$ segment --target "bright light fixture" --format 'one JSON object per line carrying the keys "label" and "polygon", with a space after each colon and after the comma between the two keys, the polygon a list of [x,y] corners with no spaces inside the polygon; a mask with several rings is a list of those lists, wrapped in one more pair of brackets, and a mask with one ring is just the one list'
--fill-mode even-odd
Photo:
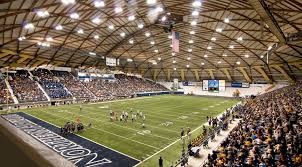
{"label": "bright light fixture", "polygon": [[83,29],[79,29],[77,32],[77,33],[82,34],[84,33]]}
{"label": "bright light fixture", "polygon": [[197,25],[197,22],[196,21],[192,21],[191,24],[193,26]]}
{"label": "bright light fixture", "polygon": [[209,57],[207,56],[209,55],[204,55],[205,58]]}
{"label": "bright light fixture", "polygon": [[127,61],[128,62],[133,62],[133,59],[128,58]]}
{"label": "bright light fixture", "polygon": [[172,63],[175,64],[176,62],[176,60],[173,60]]}
{"label": "bright light fixture", "polygon": [[25,40],[27,38],[24,36],[22,36],[17,39],[20,41]]}
{"label": "bright light fixture", "polygon": [[272,48],[272,46],[270,46],[269,45],[268,50],[271,50]]}
{"label": "bright light fixture", "polygon": [[240,65],[240,61],[237,61],[236,64],[239,65]]}
{"label": "bright light fixture", "polygon": [[217,28],[216,31],[217,32],[222,32],[222,29],[221,28]]}
{"label": "bright light fixture", "polygon": [[57,30],[62,30],[64,28],[60,25],[58,25],[54,28]]}
{"label": "bright light fixture", "polygon": [[96,54],[97,53],[91,52],[89,52],[89,54],[95,56]]}
{"label": "bright light fixture", "polygon": [[227,57],[227,55],[225,54],[223,54],[223,57]]}
{"label": "bright light fixture", "polygon": [[207,49],[210,50],[213,48],[210,46],[208,46]]}
{"label": "bright light fixture", "polygon": [[144,26],[143,24],[138,24],[138,28],[142,29]]}
{"label": "bright light fixture", "polygon": [[115,13],[119,13],[123,11],[124,10],[120,7],[115,7],[114,11],[115,9]]}
{"label": "bright light fixture", "polygon": [[29,23],[25,25],[24,28],[27,29],[33,29],[34,27],[35,26],[31,23]]}
{"label": "bright light fixture", "polygon": [[128,20],[131,21],[135,20],[135,16],[133,15],[132,15],[128,17]]}
{"label": "bright light fixture", "polygon": [[73,19],[79,19],[79,15],[77,13],[73,13],[69,15],[71,16],[70,17]]}
{"label": "bright light fixture", "polygon": [[193,40],[189,40],[190,45],[191,44],[195,42]]}
{"label": "bright light fixture", "polygon": [[108,28],[112,30],[114,29],[114,25],[109,25]]}
{"label": "bright light fixture", "polygon": [[174,66],[173,70],[176,71],[177,70]]}
{"label": "bright light fixture", "polygon": [[192,14],[192,16],[198,16],[199,14],[199,12],[197,11],[193,11]]}
{"label": "bright light fixture", "polygon": [[195,31],[190,31],[190,34],[193,35],[195,34]]}
{"label": "bright light fixture", "polygon": [[171,39],[172,39],[172,35],[169,35],[168,38]]}
{"label": "bright light fixture", "polygon": [[192,52],[192,49],[190,48],[189,47],[188,52]]}
{"label": "bright light fixture", "polygon": [[49,12],[47,11],[43,11],[41,10],[37,12],[37,15],[41,17],[45,17],[49,16]]}
{"label": "bright light fixture", "polygon": [[191,57],[188,57],[187,60],[191,60]]}
{"label": "bright light fixture", "polygon": [[224,21],[225,23],[229,23],[230,20],[227,18],[225,18]]}
{"label": "bright light fixture", "polygon": [[212,41],[216,41],[216,38],[214,37],[211,38]]}
{"label": "bright light fixture", "polygon": [[234,49],[234,46],[232,45],[229,46],[230,49]]}
{"label": "bright light fixture", "polygon": [[206,63],[201,62],[201,65],[204,65]]}
{"label": "bright light fixture", "polygon": [[154,0],[148,0],[146,1],[148,5],[152,5],[156,3],[158,1]]}
{"label": "bright light fixture", "polygon": [[146,32],[145,35],[147,37],[149,37],[151,34],[148,32]]}
{"label": "bright light fixture", "polygon": [[157,49],[153,51],[156,53],[158,53],[160,51]]}
{"label": "bright light fixture", "polygon": [[65,5],[67,5],[75,3],[75,0],[61,0],[61,2]]}
{"label": "bright light fixture", "polygon": [[95,39],[99,39],[99,35],[95,35],[94,38]]}
{"label": "bright light fixture", "polygon": [[237,39],[238,41],[242,41],[244,39],[242,37],[238,37]]}
{"label": "bright light fixture", "polygon": [[175,56],[175,52],[172,52],[172,56]]}
{"label": "bright light fixture", "polygon": [[151,41],[150,44],[153,45],[156,43],[153,41]]}
{"label": "bright light fixture", "polygon": [[94,1],[94,6],[97,8],[106,6],[104,5],[106,4],[102,1]]}
{"label": "bright light fixture", "polygon": [[221,61],[218,61],[218,64],[221,64]]}
{"label": "bright light fixture", "polygon": [[159,62],[161,59],[161,57],[158,57]]}
{"label": "bright light fixture", "polygon": [[98,24],[102,21],[101,20],[99,17],[95,17],[97,18],[92,19],[92,22],[96,24]]}
{"label": "bright light fixture", "polygon": [[200,7],[201,6],[201,2],[199,0],[195,0],[192,4],[193,7]]}
{"label": "bright light fixture", "polygon": [[249,55],[247,54],[246,53],[245,58],[249,58]]}
{"label": "bright light fixture", "polygon": [[151,63],[154,65],[157,65],[157,62],[155,61]]}
{"label": "bright light fixture", "polygon": [[191,66],[188,64],[185,66],[188,68]]}
{"label": "bright light fixture", "polygon": [[53,38],[52,37],[48,37],[47,36],[46,41],[53,41]]}
{"label": "bright light fixture", "polygon": [[163,16],[161,19],[161,21],[164,21],[162,22],[166,21],[167,17],[166,19],[166,16]]}
{"label": "bright light fixture", "polygon": [[131,44],[135,43],[134,42],[134,40],[130,39],[129,42]]}
{"label": "bright light fixture", "polygon": [[126,34],[123,32],[121,33],[120,34],[121,37],[125,37]]}
{"label": "bright light fixture", "polygon": [[163,10],[163,8],[161,7],[157,7],[156,10],[156,12],[162,12]]}
{"label": "bright light fixture", "polygon": [[263,58],[265,56],[262,55],[259,57]]}

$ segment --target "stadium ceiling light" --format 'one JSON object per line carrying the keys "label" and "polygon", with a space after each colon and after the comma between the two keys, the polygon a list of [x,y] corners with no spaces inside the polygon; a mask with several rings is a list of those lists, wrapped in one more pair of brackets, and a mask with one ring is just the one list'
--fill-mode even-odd
{"label": "stadium ceiling light", "polygon": [[210,46],[208,46],[207,49],[210,50],[213,48]]}
{"label": "stadium ceiling light", "polygon": [[114,25],[109,25],[108,28],[112,30],[114,29]]}
{"label": "stadium ceiling light", "polygon": [[135,43],[134,42],[134,40],[130,39],[129,42],[131,44]]}
{"label": "stadium ceiling light", "polygon": [[115,13],[120,13],[124,10],[120,7],[115,7],[114,11],[115,9]]}
{"label": "stadium ceiling light", "polygon": [[57,30],[62,30],[64,28],[60,25],[58,25],[54,28]]}
{"label": "stadium ceiling light", "polygon": [[197,25],[197,22],[196,21],[192,21],[191,24],[193,26]]}
{"label": "stadium ceiling light", "polygon": [[40,10],[40,11],[37,12],[37,15],[41,17],[45,17],[49,16],[49,12],[45,10],[45,11]]}
{"label": "stadium ceiling light", "polygon": [[166,16],[163,16],[161,19],[161,21],[164,21],[162,22],[166,21],[167,17],[166,19]]}
{"label": "stadium ceiling light", "polygon": [[272,46],[270,46],[269,45],[268,50],[271,50],[272,48]]}
{"label": "stadium ceiling light", "polygon": [[153,51],[156,53],[158,53],[160,51],[157,49]]}
{"label": "stadium ceiling light", "polygon": [[218,64],[221,64],[221,61],[218,61]]}
{"label": "stadium ceiling light", "polygon": [[27,38],[24,36],[22,36],[17,39],[20,41],[25,40]]}
{"label": "stadium ceiling light", "polygon": [[189,40],[190,45],[191,44],[195,42],[193,40]]}
{"label": "stadium ceiling light", "polygon": [[264,56],[262,55],[259,57],[264,58]]}
{"label": "stadium ceiling light", "polygon": [[91,52],[89,52],[89,54],[95,56],[96,54],[97,53]]}
{"label": "stadium ceiling light", "polygon": [[207,58],[209,56],[205,54],[204,57]]}
{"label": "stadium ceiling light", "polygon": [[32,23],[28,23],[23,27],[26,29],[33,29],[35,27]]}
{"label": "stadium ceiling light", "polygon": [[172,43],[171,45],[170,43],[170,47],[173,47]]}
{"label": "stadium ceiling light", "polygon": [[135,16],[133,15],[132,15],[128,17],[128,20],[131,21],[135,20]]}
{"label": "stadium ceiling light", "polygon": [[158,57],[158,60],[161,61],[161,57]]}
{"label": "stadium ceiling light", "polygon": [[201,2],[199,0],[195,0],[192,4],[193,7],[200,7],[201,6]]}
{"label": "stadium ceiling light", "polygon": [[140,29],[141,29],[145,26],[143,24],[139,24],[138,27]]}
{"label": "stadium ceiling light", "polygon": [[37,42],[37,45],[45,47],[50,47],[50,44],[45,42]]}
{"label": "stadium ceiling light", "polygon": [[224,21],[225,23],[229,23],[230,20],[227,18],[225,18]]}
{"label": "stadium ceiling light", "polygon": [[223,57],[227,57],[227,55],[225,54],[223,54]]}
{"label": "stadium ceiling light", "polygon": [[97,8],[106,6],[104,5],[106,4],[102,1],[94,1],[94,6]]}
{"label": "stadium ceiling light", "polygon": [[191,60],[191,57],[188,57],[187,60]]}
{"label": "stadium ceiling light", "polygon": [[73,19],[79,19],[79,15],[77,13],[73,13],[69,15],[71,16],[70,17]]}
{"label": "stadium ceiling light", "polygon": [[121,33],[120,34],[121,37],[125,37],[126,34],[123,32]]}
{"label": "stadium ceiling light", "polygon": [[156,43],[153,41],[151,41],[150,44],[153,45]]}
{"label": "stadium ceiling light", "polygon": [[65,5],[74,4],[75,2],[75,0],[61,0],[61,2]]}
{"label": "stadium ceiling light", "polygon": [[170,35],[169,34],[168,39],[172,39],[172,35]]}
{"label": "stadium ceiling light", "polygon": [[128,62],[133,62],[133,59],[128,58],[127,61]]}
{"label": "stadium ceiling light", "polygon": [[173,70],[176,71],[178,69],[174,67]]}
{"label": "stadium ceiling light", "polygon": [[238,41],[242,41],[244,39],[242,37],[238,37],[237,39]]}
{"label": "stadium ceiling light", "polygon": [[237,61],[236,64],[239,65],[241,64],[240,61]]}
{"label": "stadium ceiling light", "polygon": [[163,12],[163,8],[161,7],[157,7],[156,10],[156,12]]}
{"label": "stadium ceiling light", "polygon": [[92,19],[92,22],[96,24],[98,24],[102,21],[101,20],[99,17],[95,17],[97,18]]}
{"label": "stadium ceiling light", "polygon": [[173,60],[172,63],[175,64],[176,62],[176,60]]}
{"label": "stadium ceiling light", "polygon": [[158,1],[154,0],[148,0],[145,2],[149,5],[152,5],[156,3]]}
{"label": "stadium ceiling light", "polygon": [[172,52],[172,56],[175,56],[176,53],[174,52]]}
{"label": "stadium ceiling light", "polygon": [[211,38],[212,41],[216,41],[216,38],[214,37]]}
{"label": "stadium ceiling light", "polygon": [[195,31],[190,31],[190,34],[193,35],[195,34]]}
{"label": "stadium ceiling light", "polygon": [[84,33],[83,29],[79,29],[78,31],[77,29],[77,33],[82,34]]}
{"label": "stadium ceiling light", "polygon": [[95,35],[94,38],[95,39],[99,39],[99,35]]}
{"label": "stadium ceiling light", "polygon": [[190,48],[189,47],[188,52],[192,52],[192,49]]}
{"label": "stadium ceiling light", "polygon": [[191,66],[188,64],[185,66],[188,68]]}
{"label": "stadium ceiling light", "polygon": [[151,63],[154,65],[157,65],[157,62],[155,61]]}
{"label": "stadium ceiling light", "polygon": [[201,65],[205,65],[205,63],[201,62]]}
{"label": "stadium ceiling light", "polygon": [[47,36],[46,41],[53,41],[53,38],[52,37],[48,37]]}
{"label": "stadium ceiling light", "polygon": [[246,53],[245,58],[249,58],[249,55],[247,54]]}
{"label": "stadium ceiling light", "polygon": [[145,35],[147,37],[149,37],[151,34],[148,32],[146,32]]}
{"label": "stadium ceiling light", "polygon": [[217,28],[216,31],[217,32],[222,32],[222,29],[221,28]]}
{"label": "stadium ceiling light", "polygon": [[197,11],[193,11],[192,14],[192,16],[198,16],[199,14],[199,12]]}
{"label": "stadium ceiling light", "polygon": [[234,49],[234,46],[232,45],[229,46],[230,49]]}

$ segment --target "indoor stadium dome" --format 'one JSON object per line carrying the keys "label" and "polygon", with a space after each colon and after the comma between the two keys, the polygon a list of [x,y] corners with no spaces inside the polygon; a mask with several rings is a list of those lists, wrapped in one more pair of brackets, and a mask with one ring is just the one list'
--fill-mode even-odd
{"label": "indoor stadium dome", "polygon": [[302,0],[297,0],[0,0],[0,7],[0,154],[0,166],[12,166],[106,167],[169,167],[258,166],[262,167],[275,166],[284,166],[295,167],[302,166]]}

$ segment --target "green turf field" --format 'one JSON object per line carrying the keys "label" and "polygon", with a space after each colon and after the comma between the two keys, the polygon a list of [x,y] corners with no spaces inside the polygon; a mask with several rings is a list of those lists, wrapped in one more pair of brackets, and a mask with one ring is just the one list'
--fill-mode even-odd
{"label": "green turf field", "polygon": [[[80,134],[81,135],[94,141],[128,155],[140,160],[148,159],[139,165],[145,167],[157,166],[159,156],[163,156],[165,165],[175,162],[180,156],[181,145],[178,140],[180,135],[180,129],[189,127],[193,130],[199,127],[206,122],[206,116],[214,116],[218,115],[228,108],[239,102],[234,99],[208,97],[210,98],[191,96],[176,96],[167,95],[163,96],[158,96],[133,99],[129,100],[112,102],[91,104],[86,104],[82,105],[82,111],[80,111],[80,105],[68,105],[55,107],[28,109],[22,111],[49,122],[58,126],[62,126],[68,121],[75,121],[78,115],[85,126],[90,122],[93,124],[93,128],[87,130]],[[131,119],[130,108],[133,108],[133,111],[141,111],[146,115],[145,128],[141,128],[142,119],[138,118],[136,122],[132,123],[130,119],[128,122],[110,122],[109,117],[109,113],[110,109],[115,112],[129,111],[128,112]],[[201,130],[197,129],[193,134],[193,137],[201,133]]]}

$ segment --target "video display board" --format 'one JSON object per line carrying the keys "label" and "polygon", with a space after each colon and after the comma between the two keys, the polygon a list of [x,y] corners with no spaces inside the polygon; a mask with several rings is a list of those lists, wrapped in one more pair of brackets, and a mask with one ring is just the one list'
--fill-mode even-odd
{"label": "video display board", "polygon": [[208,90],[211,91],[219,91],[219,80],[209,80],[208,83]]}

